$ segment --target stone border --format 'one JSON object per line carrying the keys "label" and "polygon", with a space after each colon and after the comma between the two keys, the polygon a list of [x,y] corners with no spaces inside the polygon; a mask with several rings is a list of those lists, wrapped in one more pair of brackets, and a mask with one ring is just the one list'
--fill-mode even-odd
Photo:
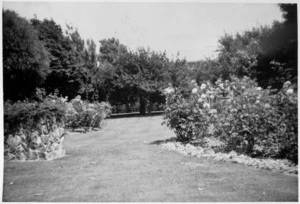
{"label": "stone border", "polygon": [[183,154],[192,156],[200,158],[211,158],[217,161],[222,161],[236,163],[243,164],[247,166],[252,166],[258,168],[265,169],[286,174],[298,174],[298,165],[294,164],[288,160],[274,159],[262,159],[252,158],[248,156],[242,155],[238,155],[236,152],[232,151],[229,153],[215,153],[214,149],[209,148],[205,148],[197,146],[197,147],[190,144],[185,145],[180,142],[167,142],[159,145],[160,147],[164,149],[178,152]]}
{"label": "stone border", "polygon": [[51,160],[65,156],[66,153],[64,145],[65,135],[64,123],[56,120],[55,116],[52,116],[52,118],[41,118],[38,123],[36,128],[34,129],[23,128],[21,123],[18,129],[15,133],[7,135],[4,147],[4,160],[18,160],[22,161],[33,160]]}

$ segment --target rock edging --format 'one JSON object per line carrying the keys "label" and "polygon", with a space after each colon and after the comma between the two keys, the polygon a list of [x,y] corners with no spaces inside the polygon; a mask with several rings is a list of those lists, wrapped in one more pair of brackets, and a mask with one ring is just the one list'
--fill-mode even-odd
{"label": "rock edging", "polygon": [[65,135],[64,123],[56,120],[55,115],[51,118],[41,118],[35,128],[31,129],[24,127],[24,129],[22,124],[20,124],[16,132],[9,134],[4,138],[6,138],[4,148],[4,160],[18,160],[22,161],[31,160],[51,160],[65,156],[66,153],[64,145]]}
{"label": "rock edging", "polygon": [[288,174],[298,174],[298,165],[294,164],[288,160],[274,159],[261,159],[253,158],[243,155],[238,155],[236,152],[232,151],[228,154],[224,153],[215,153],[214,149],[208,148],[197,147],[190,144],[185,145],[180,142],[168,142],[166,143],[160,144],[160,147],[164,149],[169,150],[175,151],[187,155],[194,156],[200,158],[200,157],[207,158],[211,158],[218,161],[223,161],[243,164],[248,166],[252,166],[258,168],[265,169],[277,172]]}

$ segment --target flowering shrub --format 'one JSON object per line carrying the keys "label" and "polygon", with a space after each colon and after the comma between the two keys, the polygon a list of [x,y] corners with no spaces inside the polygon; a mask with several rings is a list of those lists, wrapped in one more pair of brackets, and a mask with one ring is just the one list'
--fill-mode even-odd
{"label": "flowering shrub", "polygon": [[56,120],[63,123],[67,128],[77,128],[81,127],[90,128],[100,127],[103,122],[105,118],[109,116],[111,112],[111,108],[110,104],[105,102],[97,103],[89,103],[81,100],[79,96],[67,103],[68,98],[58,97],[56,93],[55,95],[50,94],[39,102],[33,102],[25,101],[12,104],[7,101],[4,105],[4,120],[5,126],[4,130],[6,135],[16,131],[15,129],[21,125],[30,129],[35,128],[40,118],[51,117],[55,116]]}
{"label": "flowering shrub", "polygon": [[276,157],[287,158],[296,162],[298,154],[297,131],[298,118],[297,117],[297,96],[295,86],[288,81],[278,93],[272,94],[273,90],[258,88],[256,82],[247,77],[240,79],[233,77],[229,80],[224,81],[218,80],[214,85],[210,83],[204,83],[198,86],[196,82],[192,81],[193,87],[189,98],[184,98],[179,91],[171,87],[165,90],[166,99],[165,118],[165,123],[172,129],[174,129],[176,134],[179,139],[189,141],[199,139],[208,136],[216,137],[226,144],[222,149],[228,151],[232,150],[253,156]]}
{"label": "flowering shrub", "polygon": [[111,111],[111,105],[105,102],[97,103],[89,103],[81,100],[80,96],[78,96],[74,99],[73,99],[68,103],[66,103],[67,110],[66,113],[66,126],[73,129],[81,127],[86,127],[91,128],[100,127],[103,121],[106,117],[110,115]]}

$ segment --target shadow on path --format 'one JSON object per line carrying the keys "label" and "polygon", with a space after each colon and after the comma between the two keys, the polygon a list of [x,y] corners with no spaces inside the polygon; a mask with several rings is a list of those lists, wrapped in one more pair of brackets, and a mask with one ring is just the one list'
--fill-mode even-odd
{"label": "shadow on path", "polygon": [[135,117],[133,118],[144,117],[149,117],[163,115],[164,111],[154,111],[152,112],[151,113],[151,114],[148,113],[144,115],[142,115],[138,112],[126,113],[115,113],[110,115],[107,119],[124,118],[131,118]]}
{"label": "shadow on path", "polygon": [[158,145],[170,142],[176,142],[177,140],[177,138],[176,137],[172,137],[164,140],[156,140],[152,142],[148,143],[151,145]]}

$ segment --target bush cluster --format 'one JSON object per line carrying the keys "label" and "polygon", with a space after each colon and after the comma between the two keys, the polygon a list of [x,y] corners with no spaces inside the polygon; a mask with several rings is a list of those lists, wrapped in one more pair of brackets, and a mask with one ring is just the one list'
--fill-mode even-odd
{"label": "bush cluster", "polygon": [[194,81],[192,81],[192,89],[189,97],[183,97],[178,90],[171,87],[165,89],[166,100],[165,115],[165,123],[172,129],[174,129],[178,139],[188,141],[188,142],[206,137],[215,137],[221,140],[225,144],[222,150],[227,151],[234,151],[256,157],[287,158],[297,163],[298,153],[298,142],[297,138],[298,132],[297,103],[297,99],[296,86],[287,81],[281,90],[263,89],[257,86],[256,82],[247,77],[240,79],[232,76],[229,80],[223,81],[219,79],[215,84],[208,83],[204,83],[200,86]]}
{"label": "bush cluster", "polygon": [[67,98],[58,97],[57,94],[51,94],[37,102],[33,102],[27,101],[19,102],[15,103],[5,102],[4,107],[4,120],[5,126],[4,131],[5,135],[12,134],[17,131],[20,126],[28,130],[35,129],[40,119],[44,119],[51,122],[54,117],[57,122],[61,122],[66,127],[71,129],[84,127],[89,129],[97,127],[100,127],[103,121],[106,117],[110,115],[111,111],[111,107],[109,103],[104,102],[98,103],[90,103],[83,101],[78,97],[68,102],[67,103]]}
{"label": "bush cluster", "polygon": [[64,122],[64,117],[66,112],[65,109],[65,105],[63,101],[59,100],[52,100],[51,97],[46,97],[43,101],[39,102],[31,102],[27,101],[12,103],[8,101],[4,103],[4,134],[6,135],[11,134],[17,131],[19,127],[29,130],[36,128],[40,119],[44,119],[51,122],[54,117],[57,122]]}
{"label": "bush cluster", "polygon": [[73,129],[82,127],[89,128],[97,128],[101,127],[101,125],[105,118],[111,114],[111,108],[110,104],[105,102],[97,103],[98,102],[91,103],[81,100],[80,96],[77,96],[77,97],[73,99],[68,103],[66,103],[66,126]]}

